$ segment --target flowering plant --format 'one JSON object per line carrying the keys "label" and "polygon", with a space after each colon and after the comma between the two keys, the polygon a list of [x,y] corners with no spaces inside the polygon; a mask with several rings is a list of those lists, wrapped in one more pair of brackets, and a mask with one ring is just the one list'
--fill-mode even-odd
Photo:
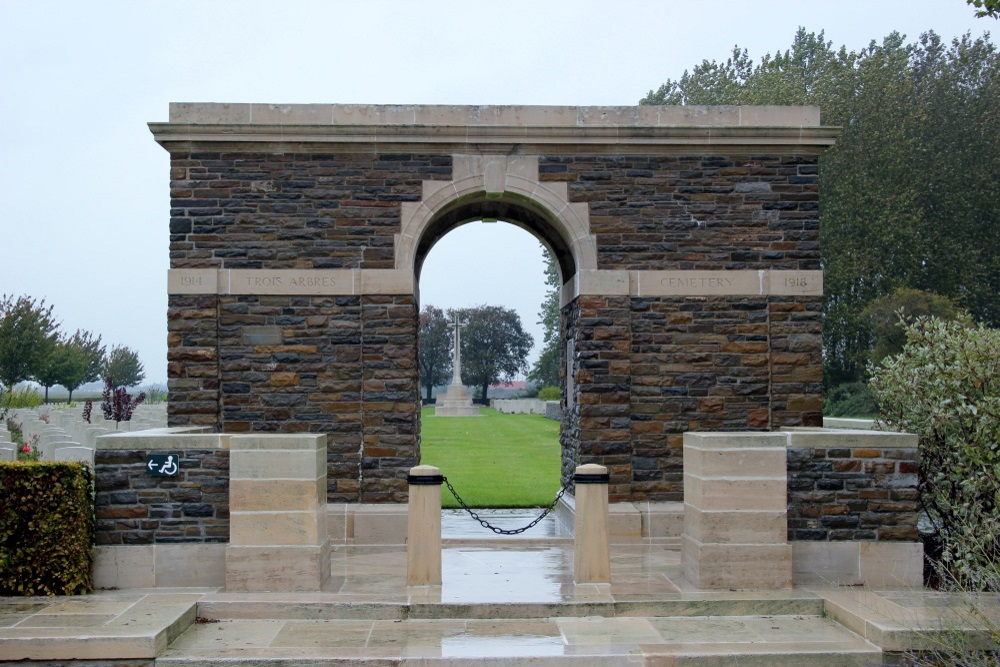
{"label": "flowering plant", "polygon": [[88,424],[91,423],[91,417],[93,406],[92,401],[88,400],[85,403],[83,410],[83,418]]}
{"label": "flowering plant", "polygon": [[32,435],[29,441],[20,443],[17,448],[17,461],[38,461],[41,457],[41,453],[38,447],[39,435]]}
{"label": "flowering plant", "polygon": [[12,418],[6,418],[6,428],[9,433],[12,442],[18,442],[22,439],[23,435],[22,425]]}

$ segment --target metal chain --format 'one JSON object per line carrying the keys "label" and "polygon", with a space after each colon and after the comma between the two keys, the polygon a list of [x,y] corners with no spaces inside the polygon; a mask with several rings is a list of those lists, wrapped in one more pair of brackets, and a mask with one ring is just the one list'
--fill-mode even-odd
{"label": "metal chain", "polygon": [[499,535],[515,535],[520,534],[532,528],[545,518],[554,508],[565,492],[565,487],[561,488],[550,505],[537,517],[527,525],[520,528],[507,530],[492,525],[487,521],[479,516],[475,511],[466,504],[445,476],[443,481],[458,503],[473,519],[477,521],[484,527]]}

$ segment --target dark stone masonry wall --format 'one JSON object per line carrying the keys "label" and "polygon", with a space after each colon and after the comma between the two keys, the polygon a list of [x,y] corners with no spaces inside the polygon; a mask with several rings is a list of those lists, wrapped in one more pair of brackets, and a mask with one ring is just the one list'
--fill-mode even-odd
{"label": "dark stone masonry wall", "polygon": [[185,450],[180,453],[180,474],[172,477],[156,477],[147,475],[145,469],[146,454],[158,452],[98,449],[95,454],[97,545],[131,545],[191,542],[200,543],[226,543],[229,538],[229,452],[225,450]]}
{"label": "dark stone masonry wall", "polygon": [[452,157],[386,154],[308,154],[181,152],[171,154],[170,258],[172,268],[365,268],[393,268],[394,258],[393,235],[399,231],[399,202],[420,200],[423,180],[450,180]]}
{"label": "dark stone masonry wall", "polygon": [[[567,480],[577,462],[598,462],[611,469],[610,500],[681,500],[681,436],[685,430],[758,430],[821,424],[821,297],[669,297],[583,296],[565,310],[567,339],[573,346],[575,383],[573,404],[563,414],[563,477]],[[328,501],[333,502],[405,502],[405,472],[419,461],[419,389],[416,364],[417,306],[413,296],[172,296],[168,304],[169,425],[203,425],[231,432],[325,433],[328,437]],[[392,269],[402,202],[420,202],[423,181],[452,179],[452,157],[409,154],[234,153],[175,150],[171,156],[170,258],[172,268],[270,269]],[[570,201],[588,203],[599,269],[819,270],[818,158],[814,156],[546,156],[539,159],[540,181],[566,182]]]}
{"label": "dark stone masonry wall", "polygon": [[599,268],[639,270],[698,269],[820,269],[818,156],[714,156],[542,156],[539,167],[541,181],[567,181],[571,201],[589,203],[591,231],[597,236]]}
{"label": "dark stone masonry wall", "polygon": [[214,295],[204,296],[168,295],[167,321],[169,406],[168,411],[168,426],[209,426],[215,428],[220,426],[221,412],[219,400],[220,378],[219,355],[219,320],[218,297]]}
{"label": "dark stone masonry wall", "polygon": [[830,541],[841,540],[864,541],[919,541],[917,522],[920,510],[917,485],[918,449],[892,448],[881,449],[867,448],[819,449],[793,448],[788,450],[787,462],[788,480],[788,540],[793,541]]}

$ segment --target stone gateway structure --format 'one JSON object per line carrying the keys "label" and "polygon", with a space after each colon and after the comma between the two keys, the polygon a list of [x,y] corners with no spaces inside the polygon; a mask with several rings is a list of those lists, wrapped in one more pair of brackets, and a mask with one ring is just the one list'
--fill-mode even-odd
{"label": "stone gateway structure", "polygon": [[399,503],[407,500],[406,474],[420,459],[417,345],[418,281],[422,262],[437,239],[467,221],[499,219],[528,229],[557,256],[563,280],[563,472],[568,483],[576,464],[597,463],[610,469],[610,502],[683,500],[682,434],[686,431],[751,431],[822,425],[818,158],[837,136],[813,107],[584,107],[171,104],[169,122],[149,124],[155,138],[170,154],[169,423],[231,433],[325,434],[328,503]]}

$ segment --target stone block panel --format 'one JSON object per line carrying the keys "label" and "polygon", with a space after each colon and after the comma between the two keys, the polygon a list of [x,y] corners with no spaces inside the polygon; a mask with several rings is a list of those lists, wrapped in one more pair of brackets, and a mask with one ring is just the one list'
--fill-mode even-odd
{"label": "stone block panel", "polygon": [[769,354],[771,377],[771,426],[774,430],[790,426],[822,427],[822,298],[814,296],[771,297],[768,306],[768,318],[770,339]]}
{"label": "stone block panel", "polygon": [[623,270],[738,269],[820,270],[818,164],[817,155],[753,155],[649,156],[541,156],[539,163],[539,180],[567,183],[570,201],[589,203],[591,232],[597,237],[598,268]]}
{"label": "stone block panel", "polygon": [[632,453],[630,396],[632,375],[630,362],[631,332],[628,325],[629,296],[581,296],[576,302],[568,335],[572,343],[573,357],[568,363],[568,372],[572,373],[574,404],[564,417],[564,432],[568,425],[569,433],[564,433],[564,439],[572,439],[577,461],[568,461],[564,450],[563,468],[564,483],[569,483],[576,465],[592,463],[606,467],[610,474],[609,502],[630,501],[632,492]]}
{"label": "stone block panel", "polygon": [[698,589],[749,590],[786,589],[792,586],[792,546],[787,544],[705,544],[693,539],[687,535],[681,535],[682,563],[685,578]]}
{"label": "stone block panel", "polygon": [[[788,536],[790,540],[805,541],[918,542],[917,523],[920,511],[917,483],[918,452],[916,447],[870,446],[870,442],[879,436],[871,436],[862,447],[810,447],[792,444],[788,450]],[[850,433],[841,432],[838,436],[841,444],[848,444],[844,440]]]}
{"label": "stone block panel", "polygon": [[219,389],[218,302],[216,295],[168,295],[167,319],[168,426],[205,426],[217,428],[220,420]]}
{"label": "stone block panel", "polygon": [[229,541],[229,450],[177,450],[180,463],[179,475],[171,477],[154,477],[147,474],[145,463],[147,453],[163,454],[163,450],[100,450],[95,451],[96,498],[96,544],[101,545],[126,545],[180,543],[223,543]]}
{"label": "stone block panel", "polygon": [[701,543],[756,543],[777,544],[786,542],[787,520],[785,511],[685,511],[684,532]]}
{"label": "stone block panel", "polygon": [[682,434],[692,431],[743,431],[768,429],[771,415],[768,309],[768,297],[728,297],[633,297],[630,303],[632,385],[630,398],[631,436],[634,451],[633,492],[637,498],[661,501],[682,501]]}
{"label": "stone block panel", "polygon": [[423,181],[451,179],[452,159],[449,155],[385,154],[360,153],[344,154],[181,152],[171,154],[170,268],[283,269],[342,269],[347,268],[392,269],[394,264],[394,235],[400,232],[400,204],[421,201]]}
{"label": "stone block panel", "polygon": [[319,591],[330,575],[330,545],[327,541],[318,546],[227,546],[226,551],[226,590],[231,592],[246,591]]}

